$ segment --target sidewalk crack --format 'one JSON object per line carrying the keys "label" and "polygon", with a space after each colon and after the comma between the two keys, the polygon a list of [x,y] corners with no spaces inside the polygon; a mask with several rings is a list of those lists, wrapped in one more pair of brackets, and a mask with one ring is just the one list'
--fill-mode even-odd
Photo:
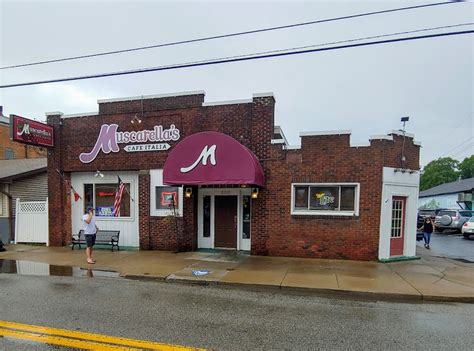
{"label": "sidewalk crack", "polygon": [[424,296],[422,292],[419,290],[412,284],[401,276],[397,271],[392,271],[397,275],[404,281],[420,294],[421,298],[422,297]]}

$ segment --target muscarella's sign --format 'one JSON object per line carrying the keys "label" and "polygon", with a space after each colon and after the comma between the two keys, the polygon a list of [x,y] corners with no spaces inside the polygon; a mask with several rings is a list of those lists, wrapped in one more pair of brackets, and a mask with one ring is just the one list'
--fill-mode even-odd
{"label": "muscarella's sign", "polygon": [[[172,123],[168,129],[164,129],[162,125],[157,125],[151,130],[132,131],[118,132],[118,124],[103,124],[101,128],[99,135],[91,152],[79,154],[79,158],[82,163],[90,163],[96,158],[100,151],[106,154],[120,151],[118,144],[143,143],[152,142],[175,141],[179,140],[180,136],[180,131]],[[170,149],[169,143],[155,143],[153,144],[146,144],[128,145],[124,147],[124,150],[128,152],[147,151],[158,151]]]}

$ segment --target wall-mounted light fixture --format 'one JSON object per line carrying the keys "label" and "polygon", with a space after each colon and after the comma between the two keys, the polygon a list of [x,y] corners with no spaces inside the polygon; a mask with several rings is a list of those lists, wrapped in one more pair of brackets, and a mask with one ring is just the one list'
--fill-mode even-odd
{"label": "wall-mounted light fixture", "polygon": [[139,115],[135,115],[131,121],[132,125],[133,124],[137,123],[138,124],[142,123],[142,120],[137,116]]}
{"label": "wall-mounted light fixture", "polygon": [[192,196],[192,189],[191,187],[187,187],[186,189],[185,187],[185,197],[187,198],[191,198]]}
{"label": "wall-mounted light fixture", "polygon": [[255,188],[252,188],[251,193],[251,198],[254,199],[258,198],[259,190],[257,187],[253,187]]}
{"label": "wall-mounted light fixture", "polygon": [[141,98],[141,114],[139,118],[138,114],[135,114],[135,115],[131,121],[132,124],[136,124],[134,123],[140,124],[142,123],[142,119],[144,114],[143,103],[143,95]]}
{"label": "wall-mounted light fixture", "polygon": [[97,177],[104,178],[104,174],[98,170],[97,170],[95,174],[94,173],[94,177]]}

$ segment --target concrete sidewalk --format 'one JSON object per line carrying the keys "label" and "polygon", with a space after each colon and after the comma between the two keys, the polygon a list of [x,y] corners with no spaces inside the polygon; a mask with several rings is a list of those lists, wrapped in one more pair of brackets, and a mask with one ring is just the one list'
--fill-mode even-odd
{"label": "concrete sidewalk", "polygon": [[429,251],[423,248],[417,248],[421,260],[385,263],[337,260],[252,256],[230,252],[195,252],[177,253],[158,251],[125,251],[113,252],[106,250],[94,250],[97,263],[93,265],[86,264],[84,250],[72,250],[68,248],[48,247],[24,245],[9,245],[6,252],[0,253],[0,259],[20,260],[40,262],[58,266],[80,267],[86,269],[116,271],[124,278],[155,279],[171,282],[185,282],[202,284],[235,285],[243,287],[252,287],[299,291],[329,296],[356,297],[375,299],[407,301],[443,301],[474,302],[474,264],[459,262],[448,259],[430,256]]}

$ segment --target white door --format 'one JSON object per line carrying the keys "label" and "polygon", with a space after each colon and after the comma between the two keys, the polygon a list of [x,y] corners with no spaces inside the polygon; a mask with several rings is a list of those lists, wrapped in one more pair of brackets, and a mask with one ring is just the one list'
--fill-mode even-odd
{"label": "white door", "polygon": [[249,251],[251,247],[251,235],[250,231],[251,223],[251,213],[250,188],[232,188],[224,189],[200,188],[198,192],[198,248],[216,248],[215,244],[216,228],[215,223],[219,220],[216,216],[216,196],[237,196],[237,225],[236,234],[237,250],[242,250]]}

